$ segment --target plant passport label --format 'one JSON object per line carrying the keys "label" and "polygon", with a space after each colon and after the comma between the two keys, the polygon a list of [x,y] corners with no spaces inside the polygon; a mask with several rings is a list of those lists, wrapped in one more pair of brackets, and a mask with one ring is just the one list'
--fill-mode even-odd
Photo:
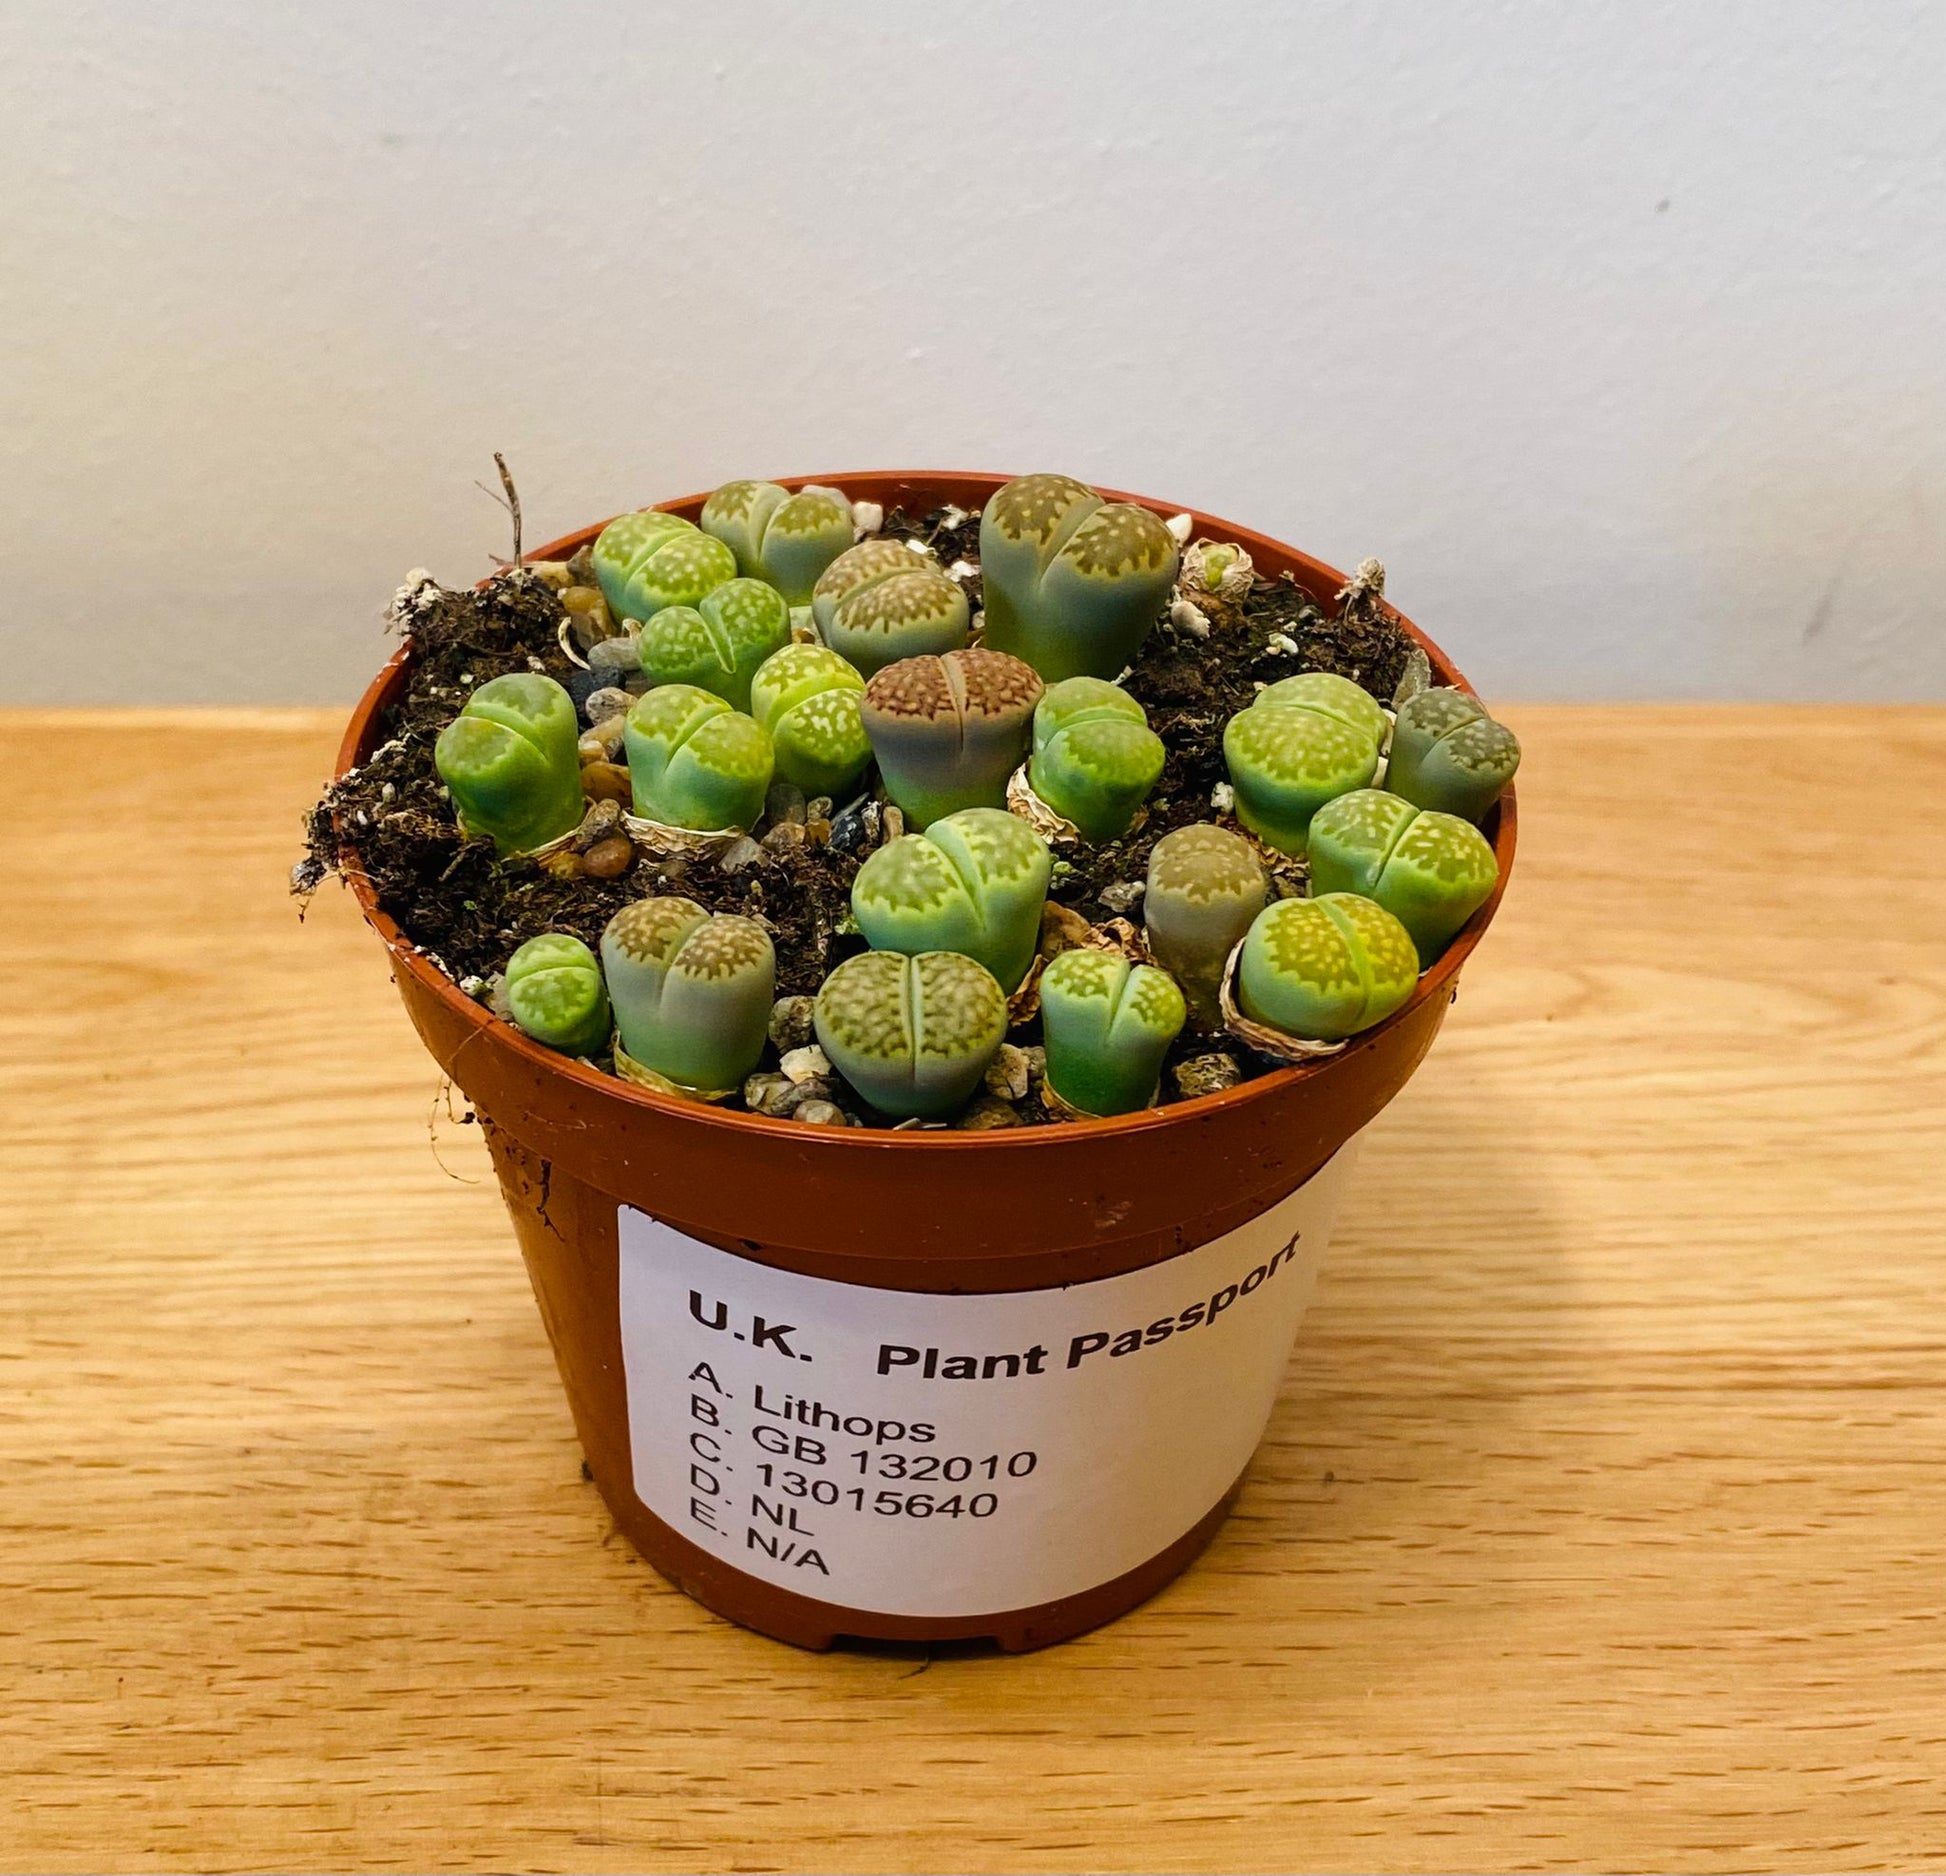
{"label": "plant passport label", "polygon": [[952,1618],[1005,1613],[1087,1590],[1141,1565],[1196,1525],[1240,1476],[1262,1435],[1357,1148],[1354,1139],[1307,1183],[1251,1222],[1194,1250],[1132,1273],[1058,1288],[970,1296],[894,1291],[796,1275],[711,1247],[629,1206],[619,1210],[620,1310],[635,1491],[655,1515],[727,1564],[785,1588],[863,1612]]}

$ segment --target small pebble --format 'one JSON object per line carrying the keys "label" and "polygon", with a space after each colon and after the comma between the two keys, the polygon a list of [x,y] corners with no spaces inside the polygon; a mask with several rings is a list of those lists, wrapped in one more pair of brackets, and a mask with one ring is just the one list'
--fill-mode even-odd
{"label": "small pebble", "polygon": [[525,563],[527,570],[558,590],[571,587],[572,581],[570,562],[531,560]]}
{"label": "small pebble", "polygon": [[590,806],[575,833],[574,842],[576,851],[586,854],[597,843],[621,832],[621,808],[618,802],[611,800],[597,800]]}
{"label": "small pebble", "polygon": [[1145,896],[1146,888],[1145,882],[1135,881],[1120,881],[1103,888],[1098,895],[1102,903],[1113,913],[1119,916],[1127,914],[1135,904]]}
{"label": "small pebble", "polygon": [[882,844],[888,845],[903,836],[905,827],[903,811],[895,804],[887,803],[881,808]]}
{"label": "small pebble", "polygon": [[762,857],[762,847],[747,834],[742,834],[717,856],[717,867],[725,874],[734,874],[743,871]]}
{"label": "small pebble", "polygon": [[571,880],[581,877],[583,870],[583,857],[571,849],[563,849],[541,858],[538,863],[544,871],[554,878],[562,880]]}
{"label": "small pebble", "polygon": [[629,692],[619,687],[609,685],[597,688],[587,696],[583,705],[584,716],[591,726],[601,725],[612,718],[625,716],[633,700]]}
{"label": "small pebble", "polygon": [[823,1126],[848,1127],[851,1123],[850,1119],[841,1108],[829,1100],[817,1099],[805,1101],[796,1108],[792,1117],[801,1123]]}
{"label": "small pebble", "polygon": [[576,613],[590,612],[599,607],[605,609],[605,601],[599,588],[594,586],[568,585],[562,593],[562,603],[568,611]]}
{"label": "small pebble", "polygon": [[1241,1070],[1235,1058],[1226,1053],[1218,1052],[1195,1057],[1176,1065],[1172,1072],[1177,1088],[1184,1098],[1192,1098],[1236,1087],[1242,1080]]}
{"label": "small pebble", "polygon": [[801,825],[807,818],[806,801],[803,791],[787,780],[776,780],[771,785],[765,798],[765,816],[773,824],[793,823]]}
{"label": "small pebble", "polygon": [[765,852],[775,856],[781,856],[802,848],[807,838],[805,825],[797,822],[784,821],[770,828],[759,844]]}
{"label": "small pebble", "polygon": [[743,1085],[743,1096],[746,1106],[754,1112],[771,1114],[773,1101],[794,1087],[787,1077],[773,1071],[760,1071],[749,1076]]}
{"label": "small pebble", "polygon": [[1211,806],[1216,812],[1226,814],[1233,811],[1235,803],[1234,787],[1227,782],[1219,782],[1212,788],[1210,799]]}
{"label": "small pebble", "polygon": [[815,1033],[814,1022],[816,999],[811,995],[789,995],[777,999],[773,1006],[768,1028],[769,1039],[781,1055],[807,1046],[813,1041]]}
{"label": "small pebble", "polygon": [[814,1042],[783,1052],[780,1057],[779,1069],[792,1081],[801,1083],[816,1078],[821,1079],[829,1077],[833,1071],[831,1062],[822,1048]]}
{"label": "small pebble", "polygon": [[613,835],[598,842],[582,856],[583,871],[589,876],[601,879],[615,879],[627,872],[635,859],[633,844],[626,835]]}
{"label": "small pebble", "polygon": [[861,537],[876,535],[883,526],[884,511],[881,503],[859,500],[851,503],[851,517],[856,534]]}
{"label": "small pebble", "polygon": [[512,1009],[508,994],[504,972],[494,974],[486,984],[486,1000],[491,1013],[508,1020],[512,1019]]}
{"label": "small pebble", "polygon": [[630,771],[626,766],[603,760],[584,764],[581,773],[584,794],[591,799],[599,801],[609,800],[626,807],[633,801]]}
{"label": "small pebble", "polygon": [[1000,1101],[1020,1101],[1029,1093],[1031,1079],[1026,1049],[1009,1043],[1003,1043],[985,1072],[983,1084],[989,1094]]}
{"label": "small pebble", "polygon": [[598,670],[573,667],[566,675],[564,685],[579,710],[584,711],[590,698],[608,687],[610,674]]}
{"label": "small pebble", "polygon": [[1266,641],[1267,650],[1292,657],[1300,654],[1300,648],[1297,642],[1282,632],[1271,633]]}
{"label": "small pebble", "polygon": [[832,818],[829,845],[840,852],[850,852],[876,844],[878,828],[878,804],[873,800],[863,798],[848,805],[843,811]]}
{"label": "small pebble", "polygon": [[990,1097],[982,1097],[973,1101],[953,1123],[956,1130],[981,1131],[1017,1127],[1023,1124],[1016,1110],[1004,1101]]}
{"label": "small pebble", "polygon": [[1030,1091],[1034,1088],[1038,1088],[1045,1078],[1046,1064],[1046,1051],[1044,1046],[1036,1044],[1026,1047],[1022,1052],[1027,1060],[1030,1082]]}
{"label": "small pebble", "polygon": [[806,821],[814,819],[830,819],[833,807],[832,797],[821,795],[810,800],[806,805],[805,814]]}
{"label": "small pebble", "polygon": [[615,716],[597,725],[580,738],[578,744],[579,757],[583,764],[594,761],[613,761],[621,754],[625,740],[625,717]]}
{"label": "small pebble", "polygon": [[1179,599],[1172,603],[1168,616],[1171,626],[1176,630],[1195,639],[1207,639],[1210,635],[1210,622],[1206,614],[1192,602],[1186,599]]}
{"label": "small pebble", "polygon": [[828,820],[820,818],[806,820],[805,826],[805,835],[807,844],[815,848],[824,847],[831,838],[832,823]]}
{"label": "small pebble", "polygon": [[618,637],[602,640],[591,647],[588,653],[588,663],[591,670],[604,675],[609,683],[616,683],[627,677],[641,674],[638,641],[632,637]]}

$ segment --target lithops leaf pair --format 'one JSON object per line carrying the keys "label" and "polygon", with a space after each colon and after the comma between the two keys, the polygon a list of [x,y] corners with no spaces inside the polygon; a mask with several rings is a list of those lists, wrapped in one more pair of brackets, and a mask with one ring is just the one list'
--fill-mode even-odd
{"label": "lithops leaf pair", "polygon": [[850,903],[859,928],[874,949],[908,953],[955,951],[977,960],[1011,993],[1025,977],[1035,954],[1052,862],[1047,845],[1025,823],[1003,810],[973,807],[934,821],[924,834],[905,835],[872,852],[854,879]]}
{"label": "lithops leaf pair", "polygon": [[850,503],[840,490],[808,484],[794,495],[775,483],[740,479],[714,491],[701,512],[701,530],[729,546],[743,575],[767,582],[792,605],[806,605],[820,576],[835,559],[852,546],[854,535]]}
{"label": "lithops leaf pair", "polygon": [[1004,802],[1007,779],[1026,755],[1035,708],[1042,696],[1041,678],[1021,660],[980,647],[900,660],[876,672],[865,692],[862,720],[890,796],[915,827],[923,828],[941,817],[969,807],[998,807]]}
{"label": "lithops leaf pair", "polygon": [[774,769],[771,738],[752,717],[735,711],[721,697],[687,684],[668,684],[650,691],[636,701],[626,720],[625,743],[636,814],[671,826],[694,830],[747,829],[760,818]]}
{"label": "lithops leaf pair", "polygon": [[715,1093],[737,1086],[762,1057],[775,991],[775,952],[769,935],[754,920],[736,915],[713,915],[690,899],[672,896],[645,898],[621,909],[602,934],[601,951],[621,1046],[628,1056],[683,1088]]}
{"label": "lithops leaf pair", "polygon": [[1344,891],[1371,898],[1399,918],[1413,938],[1422,968],[1430,966],[1475,910],[1489,898],[1499,874],[1493,848],[1469,821],[1438,811],[1423,810],[1385,790],[1358,790],[1333,800],[1314,815],[1309,832],[1310,884],[1314,896]]}
{"label": "lithops leaf pair", "polygon": [[536,1040],[572,1055],[590,1055],[607,1044],[611,1026],[610,1005],[597,959],[584,942],[568,934],[545,933],[528,940],[516,950],[505,971],[506,1005],[519,1029]]}
{"label": "lithops leaf pair", "polygon": [[695,604],[662,607],[642,627],[639,640],[640,667],[653,685],[688,684],[709,691],[740,711],[749,711],[751,679],[768,657],[791,642],[789,609],[778,590],[754,578],[735,578],[716,588]]}
{"label": "lithops leaf pair", "polygon": [[944,950],[909,955],[876,950],[847,959],[827,978],[817,995],[814,1020],[818,1041],[838,1072],[871,1106],[897,1118],[933,1118],[952,1113],[972,1098],[1006,1033],[1007,999],[992,974],[969,956]]}
{"label": "lithops leaf pair", "polygon": [[1158,780],[1167,757],[1163,743],[1149,727],[1142,704],[1117,686],[1100,678],[1081,676],[1054,683],[1046,692],[1034,713],[1029,781],[1041,800],[1079,828],[1083,838],[1098,842],[1115,840],[1128,831],[1135,814]]}
{"label": "lithops leaf pair", "polygon": [[1422,808],[1440,811],[1478,823],[1511,780],[1520,764],[1520,747],[1514,734],[1489,716],[1476,698],[1455,688],[1436,687],[1422,690],[1401,704],[1394,728],[1386,788]]}
{"label": "lithops leaf pair", "polygon": [[860,715],[864,681],[847,661],[826,647],[802,643],[788,645],[773,654],[758,671],[751,687],[750,713],[772,738],[776,774],[811,796],[828,795],[837,798],[857,780],[872,757]]}
{"label": "lithops leaf pair", "polygon": [[1383,710],[1360,686],[1334,673],[1308,672],[1272,683],[1225,727],[1224,751],[1240,821],[1269,845],[1289,854],[1303,853],[1310,818],[1326,802],[1373,781],[1389,724]]}
{"label": "lithops leaf pair", "polygon": [[1165,1054],[1184,1024],[1186,1009],[1183,993],[1167,972],[1148,965],[1133,965],[1121,954],[1077,947],[1057,955],[1040,979],[1048,1084],[1065,1104],[1089,1116],[1110,1116],[1144,1108],[1154,1099]]}
{"label": "lithops leaf pair", "polygon": [[876,538],[861,542],[836,558],[816,582],[810,601],[819,638],[868,677],[892,662],[919,655],[944,653],[966,644],[971,617],[964,593],[933,561],[893,539]]}
{"label": "lithops leaf pair", "polygon": [[986,645],[1025,659],[1050,683],[1083,674],[1111,680],[1131,663],[1169,596],[1179,565],[1176,541],[1160,519],[1133,504],[1108,503],[1083,484],[1065,475],[1031,475],[1006,484],[987,503],[981,519],[980,550]]}
{"label": "lithops leaf pair", "polygon": [[1227,959],[1266,904],[1268,882],[1264,866],[1250,842],[1227,828],[1197,823],[1174,831],[1157,841],[1151,851],[1143,909],[1146,942],[1159,963],[1174,975],[1200,1025],[1214,1029],[1219,1022],[1219,988]]}
{"label": "lithops leaf pair", "polygon": [[602,530],[591,553],[598,582],[611,612],[618,618],[647,620],[669,605],[695,606],[710,593],[738,576],[736,557],[730,548],[679,516],[650,508],[619,517]]}
{"label": "lithops leaf pair", "polygon": [[1396,917],[1372,900],[1347,893],[1334,893],[1313,899],[1282,899],[1270,905],[1257,917],[1243,943],[1236,981],[1236,997],[1243,1016],[1292,1036],[1315,1041],[1340,1041],[1381,1021],[1406,1001],[1418,980],[1419,962],[1411,937]]}
{"label": "lithops leaf pair", "polygon": [[482,683],[469,697],[459,716],[442,731],[435,746],[435,766],[453,798],[463,828],[469,833],[492,838],[501,854],[525,853],[567,832],[580,823],[584,808],[578,752],[579,723],[573,699],[557,681],[536,673],[511,673]]}

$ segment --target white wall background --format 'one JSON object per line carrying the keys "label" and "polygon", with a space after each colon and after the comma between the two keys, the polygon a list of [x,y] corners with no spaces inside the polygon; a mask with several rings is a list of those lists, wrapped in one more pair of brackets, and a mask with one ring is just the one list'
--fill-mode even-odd
{"label": "white wall background", "polygon": [[1500,697],[1884,697],[1946,694],[1946,15],[1930,4],[1408,6],[1297,0],[966,0],[959,6],[568,0],[544,8],[380,0],[12,0],[0,16],[0,463],[0,695],[12,700],[349,700],[384,652],[377,614],[408,565],[469,580],[504,543],[504,518],[473,486],[504,448],[524,488],[532,541],[616,509],[742,475],[913,463],[1064,471],[1196,504],[1282,534],[1337,564],[1383,556],[1395,596]]}

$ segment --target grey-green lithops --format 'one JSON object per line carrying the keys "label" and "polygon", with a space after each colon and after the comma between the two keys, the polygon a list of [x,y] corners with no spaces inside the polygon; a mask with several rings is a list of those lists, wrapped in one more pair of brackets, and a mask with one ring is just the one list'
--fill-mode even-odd
{"label": "grey-green lithops", "polygon": [[670,684],[653,689],[635,701],[625,724],[625,745],[636,814],[668,825],[691,830],[749,829],[760,817],[773,772],[772,740],[759,724],[712,693],[690,685]]}
{"label": "grey-green lithops", "polygon": [[1159,778],[1167,756],[1163,743],[1147,725],[1146,713],[1138,701],[1116,685],[1099,678],[1079,676],[1049,686],[1034,714],[1029,780],[1035,793],[1053,810],[1076,825],[1085,839],[1103,843],[1127,833],[1139,808]]}
{"label": "grey-green lithops", "polygon": [[528,940],[515,951],[504,972],[506,1004],[518,1028],[536,1040],[572,1055],[589,1055],[607,1044],[611,1026],[610,1005],[596,958],[585,943],[569,934],[545,933]]}
{"label": "grey-green lithops", "polygon": [[679,516],[651,509],[623,515],[604,527],[591,552],[597,578],[610,611],[618,618],[645,620],[670,605],[696,606],[707,595],[738,576],[737,560],[730,548]]}
{"label": "grey-green lithops", "polygon": [[908,954],[874,950],[844,961],[826,980],[816,997],[815,1024],[818,1041],[838,1072],[870,1105],[896,1118],[933,1118],[952,1113],[971,1099],[1007,1032],[1007,1000],[993,975],[973,959],[952,950]]}
{"label": "grey-green lithops", "polygon": [[684,1088],[713,1093],[737,1086],[756,1065],[764,1049],[775,990],[775,954],[770,936],[752,919],[730,914],[713,915],[686,897],[650,897],[626,906],[609,921],[602,935],[601,951],[621,1046],[631,1058]]}
{"label": "grey-green lithops", "polygon": [[661,609],[642,626],[639,642],[640,668],[653,684],[686,683],[712,692],[740,711],[749,711],[751,679],[768,657],[791,642],[789,609],[778,590],[753,577],[732,579],[702,598],[695,606],[673,605]]}
{"label": "grey-green lithops", "polygon": [[1423,968],[1431,965],[1475,910],[1489,898],[1499,874],[1493,848],[1470,822],[1440,811],[1423,810],[1387,790],[1358,790],[1333,800],[1314,815],[1309,831],[1310,885],[1313,895],[1343,892],[1362,894],[1391,911],[1412,935]]}
{"label": "grey-green lithops", "polygon": [[850,901],[857,925],[874,949],[910,953],[953,950],[980,961],[1009,993],[1022,982],[1034,958],[1052,862],[1048,847],[1026,823],[1003,810],[973,807],[935,820],[924,834],[905,835],[872,852],[854,879]]}
{"label": "grey-green lithops", "polygon": [[1040,982],[1048,1084],[1060,1099],[1085,1115],[1108,1116],[1139,1110],[1154,1100],[1166,1051],[1184,1025],[1186,1009],[1183,993],[1168,973],[1149,965],[1133,965],[1120,954],[1078,947],[1061,953],[1047,967]]}
{"label": "grey-green lithops", "polygon": [[1008,779],[1027,753],[1034,711],[1043,693],[1040,677],[1021,660],[978,647],[900,660],[875,673],[863,699],[863,723],[889,793],[913,826],[921,828],[963,808],[1002,806]]}
{"label": "grey-green lithops", "polygon": [[1176,542],[1160,518],[1133,504],[1107,503],[1082,483],[1062,475],[1031,475],[1006,484],[985,504],[979,533],[986,645],[1024,658],[1049,684],[1083,674],[1111,680],[1132,662],[1169,596],[1180,563]]}
{"label": "grey-green lithops", "polygon": [[1236,981],[1236,1003],[1245,1017],[1295,1037],[1318,1041],[1340,1041],[1381,1021],[1406,1001],[1418,980],[1419,963],[1412,939],[1396,917],[1367,897],[1335,892],[1316,899],[1284,899],[1271,904],[1255,919],[1243,944]]}
{"label": "grey-green lithops", "polygon": [[1383,710],[1359,685],[1334,673],[1308,672],[1272,683],[1225,727],[1224,751],[1240,821],[1266,843],[1287,854],[1303,853],[1310,816],[1326,802],[1372,782],[1389,724]]}
{"label": "grey-green lithops", "polygon": [[1422,690],[1401,704],[1394,728],[1385,787],[1420,807],[1439,811],[1478,823],[1512,779],[1520,762],[1519,742],[1512,732],[1490,717],[1476,698],[1456,688],[1436,687]]}
{"label": "grey-green lithops", "polygon": [[1175,976],[1200,1024],[1217,1026],[1219,986],[1228,957],[1265,905],[1268,883],[1265,867],[1250,842],[1231,830],[1210,824],[1193,824],[1164,835],[1151,850],[1143,908],[1146,941],[1155,959]]}
{"label": "grey-green lithops", "polygon": [[772,736],[776,774],[811,796],[827,795],[837,799],[859,778],[872,757],[860,715],[864,681],[850,663],[826,647],[802,643],[788,645],[774,653],[759,669],[751,687],[750,714]]}
{"label": "grey-green lithops", "polygon": [[773,483],[741,479],[723,485],[712,494],[701,511],[701,529],[730,547],[743,574],[769,583],[792,605],[808,604],[816,582],[831,562],[853,545],[854,533],[849,502],[840,490],[809,484],[794,494]]}
{"label": "grey-green lithops", "polygon": [[815,583],[810,604],[820,638],[868,677],[890,663],[910,657],[947,652],[966,644],[971,617],[964,593],[930,558],[915,553],[897,540],[876,537],[859,543],[835,559]]}
{"label": "grey-green lithops", "polygon": [[493,678],[473,691],[458,717],[441,732],[435,747],[435,765],[454,801],[464,831],[493,839],[501,854],[527,853],[577,826],[584,810],[577,745],[579,726],[574,701],[558,682],[541,674],[521,672]]}

